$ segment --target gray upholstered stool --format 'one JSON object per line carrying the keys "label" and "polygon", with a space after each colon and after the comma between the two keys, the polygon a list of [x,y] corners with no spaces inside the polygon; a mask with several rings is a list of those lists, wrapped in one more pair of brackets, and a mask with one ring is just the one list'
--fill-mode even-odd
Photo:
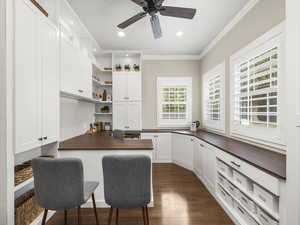
{"label": "gray upholstered stool", "polygon": [[54,211],[64,210],[65,214],[65,224],[67,224],[67,209],[78,208],[78,225],[81,221],[80,214],[81,205],[87,202],[87,201],[92,195],[95,216],[97,225],[99,225],[96,208],[94,193],[99,184],[98,182],[84,182],[83,166],[81,160],[73,158],[56,159],[44,158],[37,158],[32,160],[32,165],[34,177],[35,194],[37,202],[45,209],[42,224],[45,225],[48,210],[56,210]]}
{"label": "gray upholstered stool", "polygon": [[111,225],[112,217],[114,209],[117,209],[116,224],[118,224],[119,209],[142,208],[144,223],[145,225],[149,224],[149,218],[148,209],[147,205],[150,203],[151,195],[151,160],[149,157],[140,155],[122,156],[105,156],[103,159],[103,170],[104,182],[105,202],[111,206],[109,217],[108,225]]}

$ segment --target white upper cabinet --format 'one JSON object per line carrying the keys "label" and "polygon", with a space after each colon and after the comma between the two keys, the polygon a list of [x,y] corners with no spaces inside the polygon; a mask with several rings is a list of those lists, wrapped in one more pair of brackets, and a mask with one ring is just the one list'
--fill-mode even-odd
{"label": "white upper cabinet", "polygon": [[141,73],[137,72],[132,72],[127,74],[127,82],[128,96],[128,100],[131,101],[141,101],[142,99],[142,95],[141,88],[142,84],[141,77]]}
{"label": "white upper cabinet", "polygon": [[60,90],[69,94],[71,94],[89,98],[92,98],[92,63],[88,56],[70,41],[66,36],[62,34],[61,37],[61,45],[60,49],[61,59],[61,65],[60,69],[61,77],[61,85]]}
{"label": "white upper cabinet", "polygon": [[38,56],[39,49],[37,44],[38,40],[38,32],[37,28],[38,24],[37,19],[37,13],[33,7],[27,2],[23,0],[16,0],[15,9],[15,142],[15,152],[21,152],[40,146],[41,128],[41,77],[40,75],[41,67]]}
{"label": "white upper cabinet", "polygon": [[127,73],[125,72],[118,72],[113,74],[113,100],[117,102],[120,101],[127,101],[128,99],[128,95],[127,80]]}
{"label": "white upper cabinet", "polygon": [[16,0],[15,9],[15,152],[18,153],[27,151],[58,140],[58,107],[59,102],[58,93],[59,89],[58,44],[57,31],[55,27],[34,7],[30,1],[24,0]]}
{"label": "white upper cabinet", "polygon": [[46,144],[54,142],[58,140],[59,132],[59,57],[59,50],[58,33],[57,28],[48,22],[48,20],[44,20],[40,25],[41,48],[42,66],[42,128],[43,144]]}
{"label": "white upper cabinet", "polygon": [[114,101],[140,101],[142,100],[141,87],[142,86],[141,81],[141,73],[139,72],[114,72],[113,77],[113,83],[114,87],[113,91]]}

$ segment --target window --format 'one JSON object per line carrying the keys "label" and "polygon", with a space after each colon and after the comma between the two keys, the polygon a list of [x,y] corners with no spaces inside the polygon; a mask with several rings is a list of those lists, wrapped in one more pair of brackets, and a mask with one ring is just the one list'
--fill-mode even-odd
{"label": "window", "polygon": [[192,78],[188,77],[157,77],[158,107],[158,127],[188,127],[191,123],[191,119],[192,85]]}
{"label": "window", "polygon": [[216,67],[212,70],[203,75],[202,83],[203,99],[202,98],[203,106],[203,126],[208,129],[216,130],[221,132],[225,132],[225,112],[224,108],[225,92],[224,84],[225,70],[225,62]]}
{"label": "window", "polygon": [[281,93],[283,93],[280,81],[282,74],[283,56],[283,37],[282,26],[278,26],[251,44],[240,52],[236,54],[231,58],[232,93],[232,102],[231,133],[234,135],[247,137],[266,142],[272,145],[276,144],[283,145],[282,128],[282,110],[280,110],[280,100],[282,97]]}

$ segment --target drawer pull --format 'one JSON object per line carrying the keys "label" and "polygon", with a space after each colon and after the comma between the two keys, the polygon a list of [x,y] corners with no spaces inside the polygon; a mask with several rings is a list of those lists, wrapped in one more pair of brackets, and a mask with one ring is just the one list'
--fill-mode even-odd
{"label": "drawer pull", "polygon": [[270,222],[269,221],[264,215],[260,214],[261,219],[262,217],[266,222]]}
{"label": "drawer pull", "polygon": [[202,144],[200,144],[201,147],[206,147]]}
{"label": "drawer pull", "polygon": [[246,203],[248,203],[248,200],[246,198],[242,197],[241,199]]}
{"label": "drawer pull", "polygon": [[41,137],[37,139],[39,140],[37,141],[42,141],[44,139]]}
{"label": "drawer pull", "polygon": [[242,165],[235,163],[237,162],[231,161],[231,165],[232,164],[237,167],[240,168],[241,166]]}
{"label": "drawer pull", "polygon": [[79,93],[83,93],[84,91],[80,89],[81,90],[78,90]]}
{"label": "drawer pull", "polygon": [[263,196],[259,195],[259,198],[264,202],[266,202],[266,200]]}
{"label": "drawer pull", "polygon": [[237,207],[242,214],[246,214],[245,213],[242,209],[239,208],[241,207]]}

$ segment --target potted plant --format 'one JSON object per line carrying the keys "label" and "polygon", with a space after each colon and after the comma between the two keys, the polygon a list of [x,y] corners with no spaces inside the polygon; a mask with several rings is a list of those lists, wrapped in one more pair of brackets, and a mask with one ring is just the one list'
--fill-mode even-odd
{"label": "potted plant", "polygon": [[108,113],[110,109],[109,110],[109,106],[105,106],[101,108],[101,112],[104,113]]}

